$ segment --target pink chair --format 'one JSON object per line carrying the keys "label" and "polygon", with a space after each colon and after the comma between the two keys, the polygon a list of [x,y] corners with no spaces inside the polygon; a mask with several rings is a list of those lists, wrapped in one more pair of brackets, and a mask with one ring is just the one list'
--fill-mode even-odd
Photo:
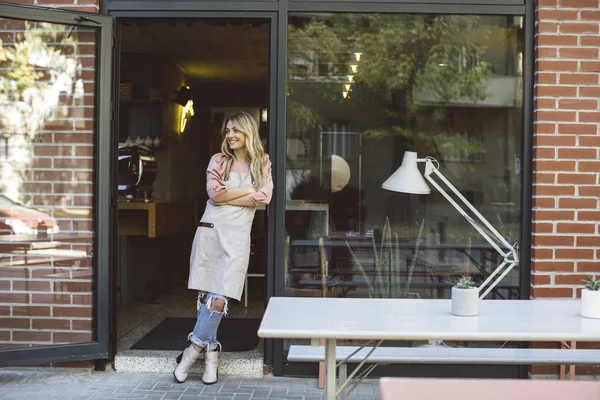
{"label": "pink chair", "polygon": [[549,380],[463,379],[401,378],[383,378],[380,380],[381,400],[388,400],[515,400],[596,400],[600,400],[600,381],[571,381]]}

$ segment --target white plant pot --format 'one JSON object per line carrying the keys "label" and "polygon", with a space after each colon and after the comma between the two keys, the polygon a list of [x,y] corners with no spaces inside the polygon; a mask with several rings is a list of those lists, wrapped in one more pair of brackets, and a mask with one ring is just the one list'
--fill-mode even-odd
{"label": "white plant pot", "polygon": [[585,288],[582,290],[581,305],[581,316],[587,318],[591,318],[600,319],[600,291],[593,291]]}
{"label": "white plant pot", "polygon": [[451,300],[452,314],[459,316],[474,316],[478,315],[479,307],[479,290],[475,287],[467,289],[463,289],[452,287],[452,296]]}

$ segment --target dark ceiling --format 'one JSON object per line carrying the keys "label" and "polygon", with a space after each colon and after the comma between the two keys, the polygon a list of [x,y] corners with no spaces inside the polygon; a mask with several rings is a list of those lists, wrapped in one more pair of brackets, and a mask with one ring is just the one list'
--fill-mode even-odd
{"label": "dark ceiling", "polygon": [[218,82],[268,82],[269,48],[269,22],[264,20],[220,19],[192,19],[173,21],[124,21],[121,26],[121,53],[126,54],[155,55],[171,58],[191,79]]}

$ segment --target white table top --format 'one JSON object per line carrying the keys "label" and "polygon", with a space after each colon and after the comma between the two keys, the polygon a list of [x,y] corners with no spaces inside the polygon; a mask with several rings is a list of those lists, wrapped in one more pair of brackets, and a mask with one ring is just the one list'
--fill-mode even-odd
{"label": "white table top", "polygon": [[306,298],[272,297],[269,302],[257,335],[263,338],[296,339],[374,339],[397,340],[421,340],[440,339],[444,340],[517,341],[600,341],[600,320],[580,317],[580,301],[574,300],[481,300],[479,316],[473,317],[460,317],[451,315],[451,300],[405,299]]}

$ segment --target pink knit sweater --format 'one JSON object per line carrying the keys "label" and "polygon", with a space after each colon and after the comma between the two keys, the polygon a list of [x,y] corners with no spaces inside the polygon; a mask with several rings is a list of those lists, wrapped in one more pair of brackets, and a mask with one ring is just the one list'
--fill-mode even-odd
{"label": "pink knit sweater", "polygon": [[[216,203],[227,202],[227,188],[224,183],[223,178],[225,171],[225,162],[226,156],[222,153],[217,153],[211,157],[207,170],[207,192],[211,200]],[[261,185],[257,191],[247,196],[257,205],[265,205],[270,203],[272,196],[273,186],[270,157],[265,153],[263,160],[263,172]]]}

